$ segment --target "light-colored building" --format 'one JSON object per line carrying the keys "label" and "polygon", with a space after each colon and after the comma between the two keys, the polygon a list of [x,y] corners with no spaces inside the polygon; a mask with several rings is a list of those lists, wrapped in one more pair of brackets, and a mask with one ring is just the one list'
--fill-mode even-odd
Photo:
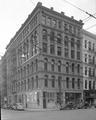
{"label": "light-colored building", "polygon": [[83,57],[82,57],[83,59],[83,83],[84,97],[85,101],[88,101],[90,103],[94,103],[96,100],[96,35],[84,30],[82,31],[83,33],[83,45],[82,43],[83,47],[83,53],[82,51],[83,55],[82,53]]}
{"label": "light-colored building", "polygon": [[22,103],[25,108],[33,109],[34,108],[42,109],[45,108],[56,108],[57,104],[64,104],[70,101],[75,102],[79,102],[82,98],[83,89],[83,85],[82,60],[82,51],[81,53],[82,47],[82,36],[81,32],[82,26],[83,24],[81,20],[79,21],[75,20],[72,16],[71,18],[65,15],[64,14],[63,12],[59,13],[57,12],[52,8],[49,9],[43,6],[42,7],[42,3],[38,3],[33,12],[29,15],[27,19],[10,42],[7,47],[6,50],[7,56],[6,54],[7,64],[7,92],[8,104],[13,104],[17,102],[18,104],[18,102]]}

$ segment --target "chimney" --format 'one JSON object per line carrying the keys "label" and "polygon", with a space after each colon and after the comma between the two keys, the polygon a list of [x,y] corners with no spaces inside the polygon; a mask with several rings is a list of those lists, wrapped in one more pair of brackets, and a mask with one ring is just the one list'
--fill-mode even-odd
{"label": "chimney", "polygon": [[74,19],[74,16],[71,16],[72,19]]}
{"label": "chimney", "polygon": [[54,8],[53,7],[50,8],[53,12]]}
{"label": "chimney", "polygon": [[37,5],[38,6],[42,6],[42,2],[38,2]]}
{"label": "chimney", "polygon": [[61,11],[61,15],[64,15],[65,13]]}

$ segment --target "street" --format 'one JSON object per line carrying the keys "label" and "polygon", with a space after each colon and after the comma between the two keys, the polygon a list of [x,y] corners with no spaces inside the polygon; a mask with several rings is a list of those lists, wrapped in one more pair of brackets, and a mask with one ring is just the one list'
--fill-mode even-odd
{"label": "street", "polygon": [[8,110],[2,109],[1,112],[1,120],[96,120],[96,109],[86,109],[72,110],[56,111],[36,111],[38,112],[34,111],[22,111]]}

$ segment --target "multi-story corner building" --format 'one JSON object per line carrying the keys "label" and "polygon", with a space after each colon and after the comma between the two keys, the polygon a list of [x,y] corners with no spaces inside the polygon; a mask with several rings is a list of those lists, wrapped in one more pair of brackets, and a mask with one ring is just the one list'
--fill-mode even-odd
{"label": "multi-story corner building", "polygon": [[83,88],[83,84],[82,61],[82,44],[81,46],[82,40],[81,30],[83,24],[81,20],[79,21],[75,20],[72,16],[71,18],[67,16],[62,12],[60,13],[56,12],[53,8],[49,9],[43,6],[42,7],[42,3],[38,3],[33,12],[29,15],[27,19],[10,42],[7,47],[7,66],[8,74],[7,72],[8,85],[7,89],[8,93],[8,104],[13,104],[17,102],[18,102],[22,103],[25,108],[41,108],[39,109],[46,108],[56,108],[57,104],[64,104],[70,101],[75,102],[79,102],[82,98]]}
{"label": "multi-story corner building", "polygon": [[82,56],[83,60],[83,84],[84,96],[84,100],[87,101],[92,104],[95,102],[96,102],[96,35],[93,34],[88,32],[88,31],[83,30],[82,33],[83,31],[83,45],[82,43],[83,47],[83,55],[82,53],[83,57]]}

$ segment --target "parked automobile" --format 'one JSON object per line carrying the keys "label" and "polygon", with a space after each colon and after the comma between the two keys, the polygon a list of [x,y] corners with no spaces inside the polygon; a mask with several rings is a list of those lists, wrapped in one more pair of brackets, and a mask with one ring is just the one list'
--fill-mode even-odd
{"label": "parked automobile", "polygon": [[7,105],[5,103],[3,106],[3,109],[7,109]]}
{"label": "parked automobile", "polygon": [[16,110],[24,110],[22,103],[16,103]]}
{"label": "parked automobile", "polygon": [[74,109],[76,108],[74,107],[76,107],[74,103],[70,102],[69,104],[68,102],[65,106],[61,106],[60,109],[61,110]]}
{"label": "parked automobile", "polygon": [[88,102],[83,102],[85,103],[81,103],[77,105],[77,108],[80,109],[85,109],[90,108],[90,106]]}
{"label": "parked automobile", "polygon": [[15,104],[13,104],[12,107],[13,110],[16,110],[17,109],[17,105]]}
{"label": "parked automobile", "polygon": [[13,110],[13,105],[9,104],[11,105],[7,105],[7,109]]}

